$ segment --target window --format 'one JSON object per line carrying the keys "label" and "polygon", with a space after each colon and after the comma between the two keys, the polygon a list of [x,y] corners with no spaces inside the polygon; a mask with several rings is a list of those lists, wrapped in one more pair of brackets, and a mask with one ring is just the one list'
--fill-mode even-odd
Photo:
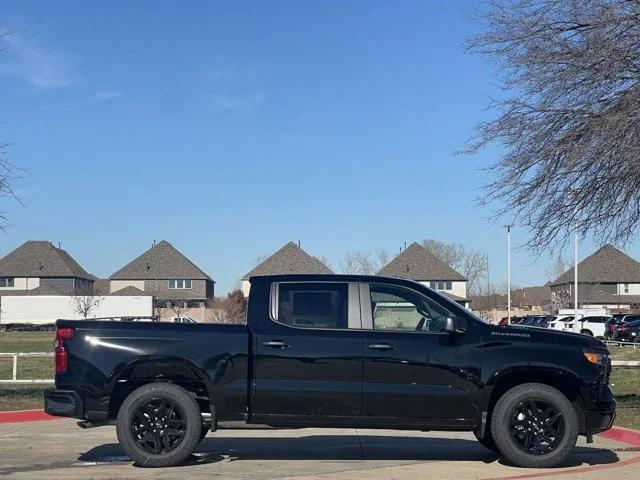
{"label": "window", "polygon": [[451,290],[452,288],[452,282],[450,281],[430,281],[429,283],[429,287],[435,290]]}
{"label": "window", "polygon": [[0,287],[14,287],[14,278],[12,277],[0,277]]}
{"label": "window", "polygon": [[168,288],[171,289],[191,289],[192,287],[192,280],[169,280],[168,283]]}
{"label": "window", "polygon": [[348,310],[347,306],[348,292],[348,285],[344,283],[280,283],[278,293],[278,302],[277,321],[287,325],[304,328],[317,328],[344,329],[348,328]]}
{"label": "window", "polygon": [[413,291],[399,287],[380,285],[370,285],[374,330],[414,331],[423,332],[444,332],[446,318],[452,314],[439,305]]}
{"label": "window", "polygon": [[629,293],[629,284],[624,284],[624,293]]}

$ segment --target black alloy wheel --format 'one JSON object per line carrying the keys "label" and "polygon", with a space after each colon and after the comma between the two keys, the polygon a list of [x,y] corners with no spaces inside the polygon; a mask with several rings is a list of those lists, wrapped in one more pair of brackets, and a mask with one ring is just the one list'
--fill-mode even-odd
{"label": "black alloy wheel", "polygon": [[136,408],[131,424],[131,431],[138,446],[146,452],[154,454],[162,454],[172,451],[182,442],[186,432],[186,422],[184,418],[184,413],[180,412],[180,407],[170,400],[164,399],[152,399]]}
{"label": "black alloy wheel", "polygon": [[556,449],[564,436],[565,426],[564,415],[553,404],[541,399],[531,399],[527,401],[519,403],[513,410],[510,423],[510,431],[515,443],[521,451],[530,455],[547,455]]}

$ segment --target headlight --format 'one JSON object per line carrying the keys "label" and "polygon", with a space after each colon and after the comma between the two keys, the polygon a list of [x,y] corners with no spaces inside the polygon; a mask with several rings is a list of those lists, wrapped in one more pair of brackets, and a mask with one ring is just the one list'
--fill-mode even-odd
{"label": "headlight", "polygon": [[597,365],[605,365],[607,361],[608,356],[605,354],[588,351],[584,351],[583,353],[586,359],[591,363]]}

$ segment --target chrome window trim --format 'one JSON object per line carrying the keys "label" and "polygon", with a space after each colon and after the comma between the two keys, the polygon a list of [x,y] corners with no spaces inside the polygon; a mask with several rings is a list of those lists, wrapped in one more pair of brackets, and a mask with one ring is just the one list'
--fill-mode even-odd
{"label": "chrome window trim", "polygon": [[359,283],[360,303],[361,307],[362,327],[363,330],[373,330],[373,324],[371,304],[370,287],[370,283]]}

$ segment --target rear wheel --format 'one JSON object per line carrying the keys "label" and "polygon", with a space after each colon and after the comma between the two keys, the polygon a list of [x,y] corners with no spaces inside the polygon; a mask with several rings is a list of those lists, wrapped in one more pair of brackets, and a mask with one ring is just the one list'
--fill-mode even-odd
{"label": "rear wheel", "polygon": [[581,333],[586,335],[593,336],[593,334],[590,330],[584,329],[581,332]]}
{"label": "rear wheel", "polygon": [[576,413],[571,403],[560,391],[547,385],[534,383],[530,383],[515,387],[505,393],[498,401],[492,413],[491,429],[494,441],[502,454],[516,466],[539,468],[554,467],[561,463],[568,457],[576,443],[578,432],[578,422]]}
{"label": "rear wheel", "polygon": [[124,401],[119,411],[117,421],[117,437],[122,448],[138,465],[146,467],[165,467],[179,464],[187,459],[201,439],[202,431],[202,423],[200,409],[194,397],[181,387],[168,383],[154,383],[142,386],[131,393]]}

